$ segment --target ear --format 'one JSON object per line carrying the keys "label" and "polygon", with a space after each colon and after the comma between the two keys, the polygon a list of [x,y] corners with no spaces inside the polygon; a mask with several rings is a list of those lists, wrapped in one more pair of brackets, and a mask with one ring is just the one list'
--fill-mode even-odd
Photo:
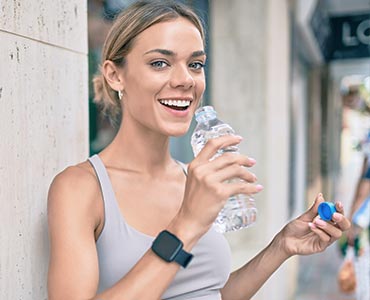
{"label": "ear", "polygon": [[124,90],[123,73],[112,61],[108,60],[107,60],[103,63],[101,71],[111,88],[116,91],[120,91]]}

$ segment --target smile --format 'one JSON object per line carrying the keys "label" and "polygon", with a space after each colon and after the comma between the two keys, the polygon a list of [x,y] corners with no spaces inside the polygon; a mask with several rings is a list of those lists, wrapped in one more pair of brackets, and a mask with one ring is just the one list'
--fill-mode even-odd
{"label": "smile", "polygon": [[174,100],[168,99],[170,100],[165,99],[167,100],[159,100],[160,103],[165,106],[175,110],[185,110],[190,106],[191,102],[190,100]]}

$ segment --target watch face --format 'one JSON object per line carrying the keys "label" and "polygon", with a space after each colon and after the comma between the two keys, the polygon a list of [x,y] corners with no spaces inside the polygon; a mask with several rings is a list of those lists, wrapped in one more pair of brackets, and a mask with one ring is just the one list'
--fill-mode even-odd
{"label": "watch face", "polygon": [[177,237],[166,231],[162,231],[158,236],[154,242],[152,246],[153,251],[163,259],[169,262],[173,261],[176,256],[178,253],[182,248],[182,243]]}

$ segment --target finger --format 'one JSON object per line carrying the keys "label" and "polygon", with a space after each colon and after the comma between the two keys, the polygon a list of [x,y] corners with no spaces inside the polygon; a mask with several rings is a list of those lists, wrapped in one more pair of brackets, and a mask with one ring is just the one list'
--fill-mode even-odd
{"label": "finger", "polygon": [[238,153],[234,153],[228,152],[229,153],[225,153],[220,156],[219,156],[212,161],[213,164],[216,169],[221,169],[229,165],[236,164],[241,166],[250,167],[254,166],[256,162],[254,159]]}
{"label": "finger", "polygon": [[251,172],[246,168],[238,164],[234,164],[232,165],[227,165],[217,170],[210,175],[215,181],[220,182],[228,181],[236,179],[236,180],[240,179],[245,181],[248,182],[253,183],[257,181],[257,179],[256,175]]}
{"label": "finger", "polygon": [[344,231],[348,230],[351,226],[351,223],[349,219],[344,216],[344,215],[338,212],[335,212],[333,215],[332,219],[341,230]]}
{"label": "finger", "polygon": [[317,216],[318,212],[318,207],[320,204],[321,203],[325,201],[323,196],[322,193],[319,193],[316,197],[310,208],[303,214],[303,217],[309,221],[314,219]]}
{"label": "finger", "polygon": [[309,225],[310,228],[320,239],[321,240],[325,242],[329,242],[330,240],[330,236],[323,231],[322,229],[318,228],[315,224],[310,222]]}
{"label": "finger", "polygon": [[337,227],[336,226],[317,217],[318,218],[315,218],[313,223],[319,228],[321,229],[331,237],[335,239],[339,239],[342,235],[342,230]]}
{"label": "finger", "polygon": [[240,136],[234,135],[227,135],[215,138],[209,140],[200,152],[197,157],[198,160],[204,161],[208,161],[212,158],[213,158],[219,149],[222,149],[227,147],[234,146],[240,143],[242,139]]}
{"label": "finger", "polygon": [[336,201],[335,204],[336,211],[339,213],[344,214],[344,208],[342,202],[338,201]]}
{"label": "finger", "polygon": [[263,186],[258,184],[259,185],[251,184],[246,182],[240,181],[233,181],[235,182],[225,183],[223,184],[223,188],[227,193],[229,196],[240,194],[248,195],[255,194],[263,190]]}

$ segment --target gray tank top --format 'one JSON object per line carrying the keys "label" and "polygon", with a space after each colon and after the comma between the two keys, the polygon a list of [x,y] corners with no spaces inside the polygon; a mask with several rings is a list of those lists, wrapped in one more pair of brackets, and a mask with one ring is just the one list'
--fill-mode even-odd
{"label": "gray tank top", "polygon": [[[100,184],[104,203],[105,215],[105,220],[103,229],[96,243],[99,263],[99,286],[98,291],[100,292],[110,287],[126,275],[151,246],[155,237],[147,235],[130,226],[124,219],[120,211],[106,168],[98,155],[93,155],[89,160],[95,171]],[[196,300],[221,300],[220,290],[225,284],[229,276],[231,267],[231,253],[228,243],[223,235],[211,228],[198,242],[191,251],[194,257],[186,269],[181,268],[177,273],[174,279],[162,297],[163,300],[183,300],[187,299]],[[182,165],[185,172],[186,174],[186,168]]]}

